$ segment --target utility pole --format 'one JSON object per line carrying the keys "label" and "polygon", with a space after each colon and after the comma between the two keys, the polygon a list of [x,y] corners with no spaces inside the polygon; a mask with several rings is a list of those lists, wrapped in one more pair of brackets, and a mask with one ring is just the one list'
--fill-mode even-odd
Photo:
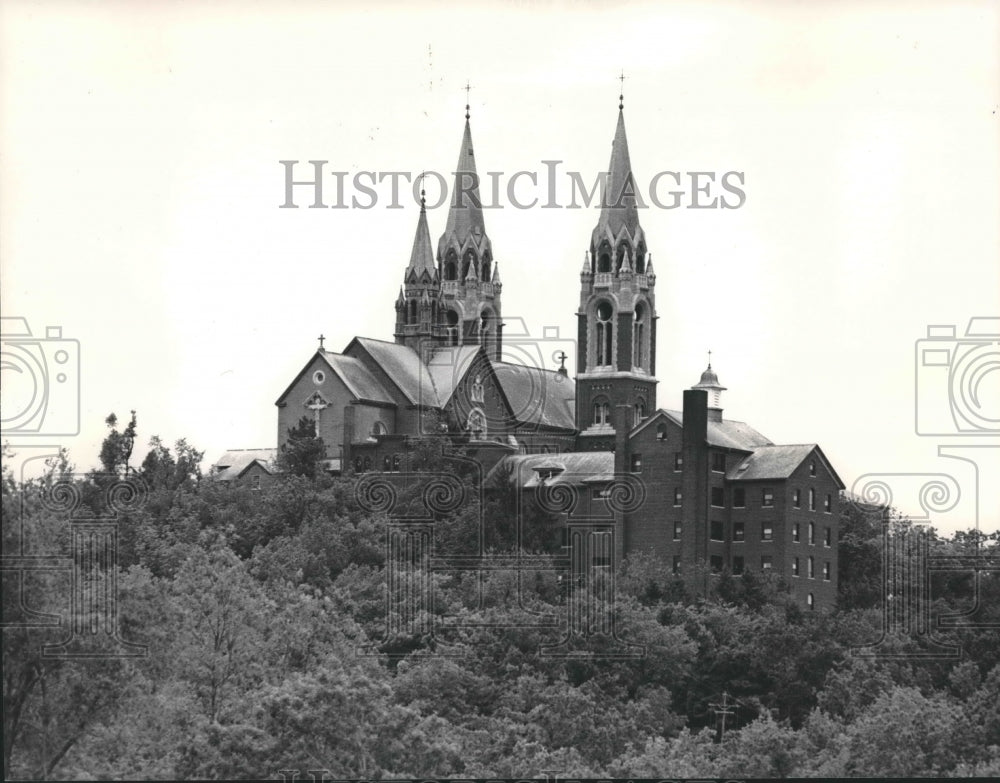
{"label": "utility pole", "polygon": [[735,714],[734,710],[730,708],[736,704],[729,702],[729,692],[723,691],[721,702],[711,703],[708,706],[714,711],[717,721],[717,736],[720,744],[724,739],[727,717]]}

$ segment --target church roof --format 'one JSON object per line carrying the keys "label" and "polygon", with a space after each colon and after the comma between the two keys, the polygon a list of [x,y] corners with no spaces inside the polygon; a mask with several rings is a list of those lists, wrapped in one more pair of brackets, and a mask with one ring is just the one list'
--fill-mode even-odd
{"label": "church roof", "polygon": [[557,372],[528,366],[496,361],[491,361],[496,376],[517,421],[549,427],[575,430],[575,385],[573,381]]}
{"label": "church roof", "polygon": [[[724,420],[720,422],[707,421],[707,440],[709,445],[746,451],[751,451],[762,446],[773,445],[769,439],[744,422],[729,420]],[[674,420],[678,425],[683,426],[683,417],[682,412],[662,409],[660,411]]]}
{"label": "church roof", "polygon": [[226,451],[212,467],[212,478],[221,481],[229,481],[237,479],[241,476],[255,463],[259,464],[267,473],[273,473],[277,470],[275,464],[278,450],[274,448],[265,448],[263,449],[241,449]]}
{"label": "church roof", "polygon": [[384,371],[403,394],[411,403],[430,406],[438,406],[438,396],[430,376],[424,369],[419,356],[413,349],[407,346],[363,337],[355,337],[350,345],[359,344]]}
{"label": "church roof", "polygon": [[339,377],[355,397],[361,400],[383,403],[393,403],[392,398],[379,381],[361,361],[353,357],[330,352],[323,352],[322,355],[326,362]]}
{"label": "church roof", "polygon": [[447,404],[459,383],[465,376],[480,351],[480,345],[466,345],[465,346],[441,348],[436,350],[427,365],[427,372],[436,391],[438,404],[443,407]]}

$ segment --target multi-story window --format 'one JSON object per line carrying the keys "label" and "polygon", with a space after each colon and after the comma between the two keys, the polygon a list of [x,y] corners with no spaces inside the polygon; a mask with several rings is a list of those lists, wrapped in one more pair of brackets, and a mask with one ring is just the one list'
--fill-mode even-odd
{"label": "multi-story window", "polygon": [[724,488],[720,487],[711,487],[711,505],[715,507],[724,507]]}
{"label": "multi-story window", "polygon": [[724,541],[724,526],[722,521],[716,520],[712,520],[710,524],[710,538],[714,541]]}
{"label": "multi-story window", "polygon": [[733,488],[733,508],[744,508],[746,503],[745,496],[745,489],[741,487]]}
{"label": "multi-story window", "polygon": [[824,539],[824,546],[828,548],[832,546],[832,530],[829,526],[825,528]]}
{"label": "multi-story window", "polygon": [[682,490],[679,488],[675,488],[674,492],[674,496],[673,505],[676,506],[682,506]]}
{"label": "multi-story window", "polygon": [[797,488],[793,490],[793,504],[795,508],[801,508],[801,490]]}
{"label": "multi-story window", "polygon": [[712,452],[711,470],[715,472],[720,472],[724,473],[726,469],[726,457],[724,452]]}
{"label": "multi-story window", "polygon": [[808,545],[815,545],[815,525],[811,521],[808,525]]}
{"label": "multi-story window", "polygon": [[829,561],[825,561],[823,568],[823,579],[826,581],[830,581],[831,575],[831,566]]}
{"label": "multi-story window", "polygon": [[774,494],[772,488],[764,488],[762,491],[762,506],[767,507],[772,507],[774,504]]}
{"label": "multi-story window", "polygon": [[792,530],[792,534],[793,542],[798,543],[800,542],[800,523],[793,523]]}
{"label": "multi-story window", "polygon": [[680,540],[682,532],[682,523],[679,521],[675,521],[673,524],[673,540]]}
{"label": "multi-story window", "polygon": [[831,513],[832,509],[832,498],[830,494],[826,494],[824,502],[824,513]]}
{"label": "multi-story window", "polygon": [[631,473],[642,473],[642,461],[641,454],[631,454]]}
{"label": "multi-story window", "polygon": [[745,523],[742,521],[735,521],[733,524],[733,542],[741,542],[745,540]]}
{"label": "multi-story window", "polygon": [[683,467],[683,456],[682,452],[675,452],[674,457],[674,471],[677,472],[682,471]]}
{"label": "multi-story window", "polygon": [[809,511],[816,511],[816,505],[815,490],[811,488],[809,490]]}
{"label": "multi-story window", "polygon": [[745,566],[744,563],[744,556],[734,556],[732,562],[732,573],[735,575],[741,575],[744,571]]}
{"label": "multi-story window", "polygon": [[723,567],[723,557],[720,555],[710,555],[710,568],[712,573],[716,574],[721,572]]}
{"label": "multi-story window", "polygon": [[798,577],[800,574],[800,562],[798,557],[795,557],[792,562],[791,576]]}
{"label": "multi-story window", "polygon": [[764,523],[761,528],[761,541],[773,541],[773,528],[771,523]]}
{"label": "multi-story window", "polygon": [[773,568],[773,555],[761,555],[761,570],[769,570]]}
{"label": "multi-story window", "polygon": [[809,579],[815,578],[814,565],[814,556],[809,556],[807,560],[807,575]]}

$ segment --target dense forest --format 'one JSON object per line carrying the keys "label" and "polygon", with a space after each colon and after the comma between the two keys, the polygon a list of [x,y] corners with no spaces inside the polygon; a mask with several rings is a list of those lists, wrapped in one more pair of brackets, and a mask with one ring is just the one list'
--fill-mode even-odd
{"label": "dense forest", "polygon": [[[118,569],[106,558],[3,577],[4,776],[26,779],[276,778],[281,770],[326,770],[332,778],[538,776],[635,777],[762,776],[1000,776],[1000,577],[958,571],[931,579],[932,616],[967,613],[968,621],[929,635],[889,634],[870,658],[852,653],[881,637],[883,536],[904,536],[911,526],[889,509],[845,503],[840,544],[840,597],[836,610],[810,612],[789,600],[782,581],[755,574],[712,576],[710,596],[695,598],[691,572],[676,577],[651,555],[629,558],[617,572],[613,604],[598,607],[615,619],[615,635],[565,639],[567,603],[577,600],[553,569],[438,570],[402,584],[386,575],[386,515],[360,503],[352,477],[332,478],[314,469],[323,446],[299,432],[281,457],[287,473],[259,490],[221,484],[201,475],[201,453],[183,441],[170,448],[154,438],[144,459],[133,458],[135,416],[124,428],[111,416],[99,471],[75,475],[67,455],[51,461],[45,476],[22,483],[5,467],[3,481],[4,552],[45,555],[73,552],[69,505],[78,518],[116,515]],[[54,655],[74,624],[91,629],[96,609],[70,599],[76,574],[115,596],[116,655],[79,658]],[[435,540],[444,550],[485,518],[488,548],[494,555],[514,555],[509,505],[501,498],[445,510],[436,521]],[[945,537],[927,531],[931,554],[998,553],[1000,536],[968,533]],[[389,590],[433,589],[434,600],[415,604],[428,617],[387,617]],[[546,556],[559,534],[558,525],[539,514],[521,547]],[[26,618],[63,617],[62,626],[18,623]],[[927,657],[944,645],[962,650],[958,658]],[[130,480],[142,489],[123,499],[114,494]],[[434,469],[434,444],[426,444],[423,468]],[[396,612],[414,604],[395,600]]]}

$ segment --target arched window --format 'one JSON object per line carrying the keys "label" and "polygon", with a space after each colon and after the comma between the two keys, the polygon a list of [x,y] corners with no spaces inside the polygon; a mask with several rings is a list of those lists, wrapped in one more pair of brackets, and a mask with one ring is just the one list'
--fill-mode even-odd
{"label": "arched window", "polygon": [[484,282],[489,282],[491,278],[491,266],[490,259],[489,255],[486,255],[482,263],[481,270],[481,280]]}
{"label": "arched window", "polygon": [[459,344],[458,337],[458,331],[459,317],[457,312],[453,310],[448,310],[446,313],[446,328],[448,339],[448,344],[452,346],[456,346]]}
{"label": "arched window", "polygon": [[646,308],[644,304],[638,303],[635,309],[633,328],[633,357],[632,362],[634,367],[645,369],[646,365],[646,350],[645,346],[647,322],[646,312]]}
{"label": "arched window", "polygon": [[815,610],[815,602],[813,593],[808,593],[806,601],[807,607],[811,610]]}
{"label": "arched window", "polygon": [[598,251],[597,262],[597,267],[596,271],[599,273],[607,273],[611,272],[611,248],[605,240],[601,245]]}
{"label": "arched window", "polygon": [[608,402],[603,400],[599,400],[594,402],[594,425],[605,425],[610,424],[610,407]]}
{"label": "arched window", "polygon": [[372,436],[377,437],[383,436],[387,434],[387,429],[384,423],[380,421],[376,421],[373,425],[372,430]]}
{"label": "arched window", "polygon": [[462,262],[462,279],[464,280],[468,277],[470,266],[475,266],[475,257],[473,251],[470,249],[464,254]]}
{"label": "arched window", "polygon": [[645,402],[641,398],[634,406],[634,425],[637,425],[641,423],[645,417]]}
{"label": "arched window", "polygon": [[595,365],[600,366],[607,366],[612,364],[613,332],[613,318],[614,312],[610,302],[603,301],[597,306],[596,315],[596,358]]}
{"label": "arched window", "polygon": [[480,344],[485,347],[488,345],[488,337],[491,330],[492,313],[488,309],[481,314],[478,326],[479,332]]}
{"label": "arched window", "polygon": [[457,279],[457,257],[454,250],[449,250],[446,256],[444,268],[444,277],[446,281],[453,281]]}
{"label": "arched window", "polygon": [[637,249],[635,263],[635,272],[638,274],[645,274],[645,269],[646,251],[644,245],[640,244]]}
{"label": "arched window", "polygon": [[480,410],[476,409],[471,411],[467,420],[467,429],[474,440],[485,440],[487,435],[487,424],[485,414]]}
{"label": "arched window", "polygon": [[417,319],[417,303],[416,299],[410,299],[408,304],[409,306],[409,314],[408,323],[416,323]]}

